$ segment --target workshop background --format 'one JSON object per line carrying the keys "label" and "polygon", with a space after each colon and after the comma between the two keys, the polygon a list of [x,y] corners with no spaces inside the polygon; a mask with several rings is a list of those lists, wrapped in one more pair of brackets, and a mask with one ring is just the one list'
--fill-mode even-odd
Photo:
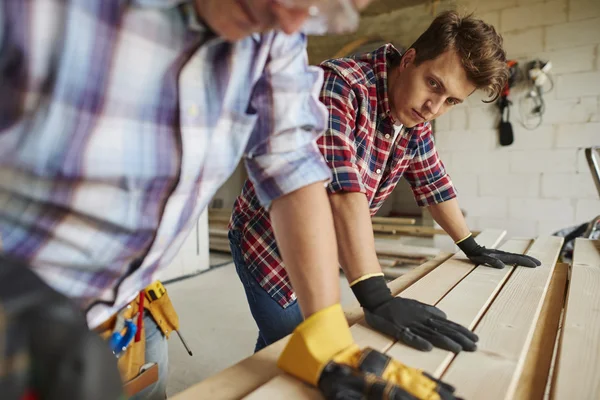
{"label": "workshop background", "polygon": [[[503,36],[508,58],[517,60],[522,80],[511,91],[510,121],[514,131],[514,142],[508,146],[500,146],[498,128],[500,112],[496,104],[485,104],[477,94],[435,122],[434,129],[437,147],[459,193],[459,201],[472,230],[495,228],[506,229],[509,237],[547,235],[561,229],[585,223],[600,214],[600,202],[583,149],[600,145],[600,0],[444,0],[375,0],[363,14],[358,32],[345,36],[311,37],[309,41],[309,58],[313,64],[332,57],[375,48],[381,43],[390,42],[400,48],[408,46],[425,30],[436,14],[449,8],[474,13],[495,26]],[[244,292],[228,255],[211,252],[210,268],[206,274],[168,285],[194,356],[190,358],[176,339],[170,342],[171,369],[168,393],[176,393],[250,355],[256,338],[256,328],[246,304]],[[419,218],[418,225],[433,226],[431,218],[416,207],[408,186],[402,182],[379,213],[385,216],[413,216]],[[530,95],[532,85],[527,76],[528,63],[536,60],[551,62],[550,78],[542,87],[545,111],[541,117],[532,111],[536,105]],[[241,166],[217,193],[212,204],[214,208],[230,209],[247,175]],[[206,232],[199,228],[189,246],[199,255],[207,242]],[[433,243],[438,248],[453,250],[455,246],[447,235],[435,235]],[[352,300],[345,279],[341,278],[344,302]]]}

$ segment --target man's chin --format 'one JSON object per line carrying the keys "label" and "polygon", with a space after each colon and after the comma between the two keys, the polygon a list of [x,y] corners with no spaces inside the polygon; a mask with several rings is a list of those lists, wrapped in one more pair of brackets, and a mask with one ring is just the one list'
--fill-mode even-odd
{"label": "man's chin", "polygon": [[416,126],[419,122],[414,120],[414,119],[409,116],[403,114],[396,118],[396,120],[406,128],[412,128]]}

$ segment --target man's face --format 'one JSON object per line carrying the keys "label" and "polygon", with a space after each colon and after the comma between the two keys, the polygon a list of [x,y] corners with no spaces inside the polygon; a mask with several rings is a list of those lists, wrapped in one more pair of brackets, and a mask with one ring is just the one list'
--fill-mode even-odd
{"label": "man's face", "polygon": [[394,118],[405,126],[409,128],[426,121],[430,121],[445,113],[455,105],[462,103],[477,87],[468,80],[466,72],[457,53],[453,50],[447,51],[434,59],[422,62],[418,67],[414,62],[416,54],[415,50],[411,48],[404,55],[400,64],[390,74],[388,80],[388,92],[391,112]]}
{"label": "man's face", "polygon": [[[317,5],[321,2],[333,0],[294,0],[285,2],[280,0],[195,0],[196,8],[201,18],[220,36],[229,41],[239,40],[253,33],[264,32],[276,28],[288,34],[298,31],[309,16],[308,6]],[[354,6],[359,10],[365,7],[372,0],[354,0]],[[299,5],[290,7],[290,3]]]}

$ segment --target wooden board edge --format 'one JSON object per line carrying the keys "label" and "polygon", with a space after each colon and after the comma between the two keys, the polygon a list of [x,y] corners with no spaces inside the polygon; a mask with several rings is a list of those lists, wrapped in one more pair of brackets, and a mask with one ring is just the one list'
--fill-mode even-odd
{"label": "wooden board edge", "polygon": [[239,399],[249,394],[275,377],[284,373],[276,365],[278,357],[290,338],[288,336],[258,352],[229,367],[169,398],[175,400],[224,400]]}
{"label": "wooden board edge", "polygon": [[543,399],[550,376],[550,372],[552,365],[554,350],[557,343],[557,338],[561,315],[565,302],[569,264],[559,263],[555,267],[533,337],[514,396],[515,400]]}

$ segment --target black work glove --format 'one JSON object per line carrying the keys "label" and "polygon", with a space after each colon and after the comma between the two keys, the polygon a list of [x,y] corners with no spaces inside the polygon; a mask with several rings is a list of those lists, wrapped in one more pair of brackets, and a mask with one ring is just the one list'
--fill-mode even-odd
{"label": "black work glove", "polygon": [[392,296],[383,276],[376,276],[356,283],[351,288],[365,312],[365,319],[369,326],[382,333],[391,336],[409,346],[422,351],[430,351],[434,346],[439,348],[458,353],[462,350],[475,352],[478,336],[466,328],[447,319],[445,313],[438,308],[410,299]]}
{"label": "black work glove", "polygon": [[21,399],[26,390],[40,398],[46,400],[70,399],[111,400],[120,398],[123,392],[122,383],[115,358],[108,346],[97,334],[89,330],[83,312],[69,299],[51,288],[26,266],[0,256],[0,341],[3,345],[0,349],[0,377],[0,397],[4,399]]}
{"label": "black work glove", "polygon": [[494,249],[488,249],[483,246],[478,245],[473,237],[471,236],[457,243],[457,245],[474,264],[484,264],[495,268],[502,269],[507,265],[516,265],[534,268],[541,265],[540,261],[530,256],[506,252]]}
{"label": "black work glove", "polygon": [[[452,386],[434,378],[426,373],[405,366],[386,355],[371,349],[364,349],[360,357],[354,357],[358,365],[341,364],[334,362],[328,362],[321,374],[318,385],[326,400],[416,400],[436,398],[443,400],[460,400],[453,394],[455,390]],[[400,386],[403,382],[400,376],[410,376],[409,381],[413,385],[421,390],[412,389],[416,395],[411,394]],[[389,379],[383,379],[384,371]],[[431,389],[425,388],[431,385]],[[419,392],[418,396],[415,392]]]}

